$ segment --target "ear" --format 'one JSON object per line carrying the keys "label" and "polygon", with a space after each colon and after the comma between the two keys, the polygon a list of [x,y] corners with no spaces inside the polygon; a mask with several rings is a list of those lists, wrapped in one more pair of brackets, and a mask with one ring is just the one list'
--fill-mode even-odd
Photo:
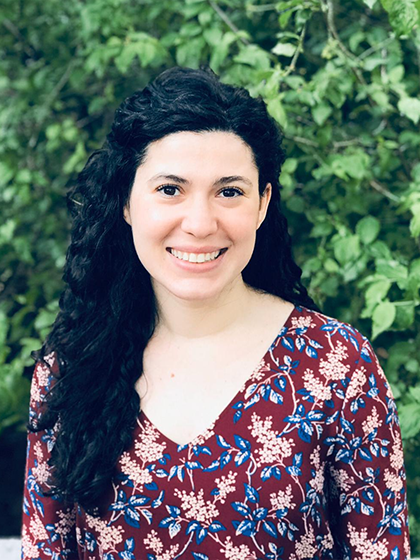
{"label": "ear", "polygon": [[127,204],[127,206],[124,207],[123,216],[124,216],[124,220],[131,226],[131,218],[129,209]]}
{"label": "ear", "polygon": [[269,203],[271,199],[272,189],[272,185],[269,183],[267,183],[263,194],[260,198],[260,204],[257,229],[260,227],[266,216],[267,211]]}

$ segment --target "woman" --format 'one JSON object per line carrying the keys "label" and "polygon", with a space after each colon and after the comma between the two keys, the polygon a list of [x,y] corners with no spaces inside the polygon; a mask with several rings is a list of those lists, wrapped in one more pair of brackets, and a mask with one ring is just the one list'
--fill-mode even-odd
{"label": "woman", "polygon": [[321,314],[300,282],[301,270],[293,261],[286,221],[280,210],[278,179],[282,162],[281,135],[260,99],[252,99],[245,90],[222,84],[211,71],[173,68],[124,102],[118,112],[104,147],[90,157],[72,194],[74,223],[64,276],[67,286],[60,301],[60,312],[50,334],[38,355],[32,387],[22,538],[24,559],[55,558],[172,560],[180,557],[198,560],[407,558],[409,551],[402,447],[394,401],[370,342],[352,327]]}

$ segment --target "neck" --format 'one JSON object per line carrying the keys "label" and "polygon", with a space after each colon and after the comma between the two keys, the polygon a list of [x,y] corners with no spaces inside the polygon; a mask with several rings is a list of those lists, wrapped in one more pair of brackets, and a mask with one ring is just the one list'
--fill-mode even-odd
{"label": "neck", "polygon": [[155,291],[158,307],[158,314],[159,318],[157,331],[176,339],[198,340],[205,337],[218,339],[217,337],[232,331],[243,323],[253,307],[257,296],[255,291],[244,283],[241,276],[238,281],[225,292],[210,300],[198,300],[190,301],[181,299],[166,291],[161,293],[159,289]]}

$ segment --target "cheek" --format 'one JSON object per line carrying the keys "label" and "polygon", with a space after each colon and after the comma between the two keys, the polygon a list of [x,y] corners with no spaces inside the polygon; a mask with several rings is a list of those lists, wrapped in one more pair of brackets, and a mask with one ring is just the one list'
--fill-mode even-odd
{"label": "cheek", "polygon": [[173,227],[174,219],[173,213],[164,208],[158,208],[154,205],[143,203],[135,206],[131,212],[133,235],[135,239],[157,239],[168,232]]}
{"label": "cheek", "polygon": [[227,230],[234,238],[239,241],[243,240],[244,244],[255,238],[256,231],[258,223],[258,214],[250,209],[249,210],[234,214],[228,215],[224,221]]}

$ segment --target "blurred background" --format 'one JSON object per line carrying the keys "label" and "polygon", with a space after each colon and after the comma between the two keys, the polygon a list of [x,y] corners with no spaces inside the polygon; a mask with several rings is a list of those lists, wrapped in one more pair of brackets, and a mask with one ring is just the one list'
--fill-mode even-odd
{"label": "blurred background", "polygon": [[420,555],[420,135],[420,27],[420,0],[291,0],[276,2],[253,0],[2,0],[0,15],[0,337],[0,537],[19,536],[30,380],[34,364],[29,352],[40,347],[58,311],[58,298],[63,287],[62,270],[69,238],[69,220],[64,196],[91,152],[101,146],[120,101],[165,69],[175,65],[194,67],[207,63],[226,82],[247,87],[253,96],[263,96],[271,114],[283,127],[288,158],[281,175],[282,197],[293,240],[295,259],[303,270],[303,281],[324,313],[350,323],[371,340],[396,397],[404,443],[413,556]]}

